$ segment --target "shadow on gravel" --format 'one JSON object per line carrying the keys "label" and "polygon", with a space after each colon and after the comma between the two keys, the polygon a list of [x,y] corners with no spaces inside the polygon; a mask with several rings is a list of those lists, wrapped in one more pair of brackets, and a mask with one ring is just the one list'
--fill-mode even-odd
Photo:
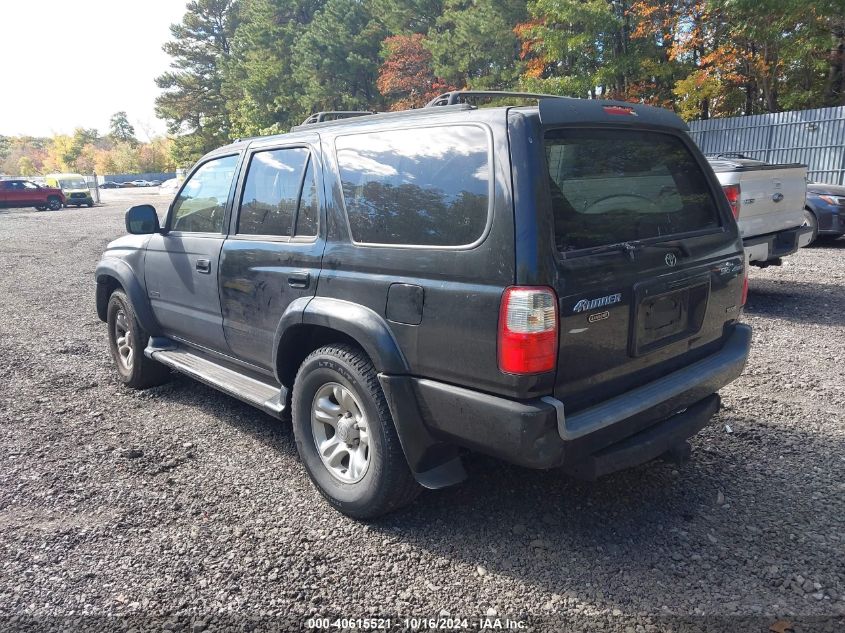
{"label": "shadow on gravel", "polygon": [[838,286],[804,281],[757,279],[752,278],[749,285],[749,295],[745,310],[749,315],[775,317],[798,322],[838,326],[845,325],[845,297]]}
{"label": "shadow on gravel", "polygon": [[[657,461],[592,482],[580,482],[555,471],[532,471],[478,454],[464,458],[469,480],[450,489],[424,492],[413,505],[369,524],[369,529],[395,542],[430,552],[448,570],[449,561],[466,563],[480,576],[493,572],[539,588],[548,594],[600,602],[631,611],[654,611],[661,603],[683,611],[698,607],[716,613],[748,613],[749,602],[767,612],[770,604],[816,606],[810,613],[819,613],[817,604],[788,592],[791,577],[803,573],[827,587],[837,586],[839,548],[838,531],[836,482],[842,482],[845,436],[820,437],[810,431],[765,420],[736,417],[738,412],[728,409],[735,432],[727,435],[720,420],[696,437],[692,461],[680,466]],[[177,378],[161,397],[206,411],[239,432],[249,434],[281,454],[295,459],[296,451],[290,426],[187,378]],[[454,575],[431,569],[422,574],[436,589]],[[805,469],[824,473],[824,477],[795,475],[808,454],[816,457]],[[746,583],[756,590],[745,600]]]}
{"label": "shadow on gravel", "polygon": [[[529,471],[478,455],[466,459],[469,481],[452,489],[423,494],[417,503],[398,515],[386,517],[376,528],[447,559],[460,560],[543,588],[546,592],[594,599],[627,609],[642,608],[637,602],[644,593],[662,604],[691,607],[702,602],[702,585],[725,592],[724,614],[743,609],[739,602],[745,590],[743,583],[771,588],[771,595],[747,597],[750,603],[765,605],[789,600],[778,587],[791,573],[807,573],[807,560],[829,550],[829,569],[812,568],[826,584],[836,577],[838,540],[822,540],[838,528],[829,507],[823,511],[824,495],[835,494],[834,489],[820,491],[811,478],[803,479],[777,465],[778,455],[842,454],[845,444],[841,438],[818,442],[811,434],[797,433],[773,424],[726,440],[739,445],[728,452],[710,445],[707,438],[698,438],[692,461],[679,467],[658,461],[590,483],[573,480],[558,472]],[[832,457],[830,462],[814,464],[837,478],[842,474]],[[760,448],[771,455],[771,464],[761,460]],[[721,505],[716,500],[720,490],[728,500]],[[724,434],[719,425],[707,433]],[[782,524],[781,517],[790,517],[788,526]],[[706,591],[704,601],[715,598]]]}
{"label": "shadow on gravel", "polygon": [[809,246],[804,248],[818,249],[822,250],[827,249],[832,249],[836,250],[841,249],[845,249],[845,239],[840,237],[835,239],[827,237],[822,237]]}
{"label": "shadow on gravel", "polygon": [[296,449],[291,424],[273,417],[254,407],[178,373],[174,373],[171,382],[160,388],[158,397],[163,401],[177,402],[193,407],[217,418],[239,432],[247,434],[276,451],[292,457],[296,457]]}

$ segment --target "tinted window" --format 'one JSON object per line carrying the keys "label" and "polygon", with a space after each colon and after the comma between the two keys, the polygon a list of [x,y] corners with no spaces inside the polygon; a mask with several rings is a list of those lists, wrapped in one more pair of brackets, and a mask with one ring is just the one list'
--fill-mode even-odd
{"label": "tinted window", "polygon": [[171,229],[175,231],[222,233],[226,205],[238,159],[235,155],[207,161],[190,177],[174,202],[172,212]]}
{"label": "tinted window", "polygon": [[679,138],[659,133],[609,130],[553,130],[546,134],[545,147],[548,166],[557,246],[565,251],[675,234],[720,226],[717,209],[704,174],[692,155]]}
{"label": "tinted window", "polygon": [[442,246],[466,245],[475,242],[483,233],[488,218],[490,172],[487,135],[482,129],[472,126],[443,127],[388,131],[340,137],[335,141],[346,208],[353,237],[356,242]]}
{"label": "tinted window", "polygon": [[292,148],[258,152],[252,156],[242,198],[238,230],[240,234],[286,236],[290,235],[297,208],[303,173],[309,156],[308,150],[303,148]]}
{"label": "tinted window", "polygon": [[312,236],[317,235],[319,212],[319,206],[316,183],[314,172],[314,161],[310,160],[306,171],[300,205],[297,218],[295,235]]}

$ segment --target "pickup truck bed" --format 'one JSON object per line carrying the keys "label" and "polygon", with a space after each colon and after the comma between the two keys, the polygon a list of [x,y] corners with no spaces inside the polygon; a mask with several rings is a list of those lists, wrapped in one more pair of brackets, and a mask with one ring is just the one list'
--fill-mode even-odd
{"label": "pickup truck bed", "polygon": [[811,229],[804,226],[804,211],[806,191],[806,166],[798,164],[771,164],[747,158],[720,157],[707,157],[734,208],[749,263],[761,266],[779,263],[780,259],[797,251],[799,247],[807,245],[812,238]]}

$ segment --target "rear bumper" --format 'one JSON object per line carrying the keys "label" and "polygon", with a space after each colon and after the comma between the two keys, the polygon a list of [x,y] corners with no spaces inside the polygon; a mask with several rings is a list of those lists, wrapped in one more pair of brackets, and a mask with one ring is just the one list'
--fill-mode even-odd
{"label": "rear bumper", "polygon": [[[582,411],[567,416],[563,402],[549,397],[526,401],[515,401],[427,379],[391,376],[381,379],[386,391],[396,389],[401,382],[412,391],[418,404],[417,414],[428,435],[440,443],[453,444],[486,453],[523,466],[542,469],[562,466],[584,476],[595,477],[650,460],[699,431],[719,408],[719,400],[715,393],[740,375],[747,359],[751,338],[751,327],[739,323],[719,351],[680,370]],[[402,437],[401,410],[394,410],[394,417]],[[398,398],[387,398],[396,405]]]}
{"label": "rear bumper", "polygon": [[789,229],[772,233],[743,239],[743,245],[747,253],[749,262],[764,262],[793,254],[801,247],[806,246],[812,238],[812,231],[810,227],[799,226]]}

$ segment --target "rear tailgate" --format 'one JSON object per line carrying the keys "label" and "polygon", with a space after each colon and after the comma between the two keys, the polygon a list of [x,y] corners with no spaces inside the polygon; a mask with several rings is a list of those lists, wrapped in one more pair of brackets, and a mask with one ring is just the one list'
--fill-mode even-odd
{"label": "rear tailgate", "polygon": [[723,342],[727,324],[738,318],[745,266],[732,217],[702,156],[683,134],[632,127],[628,129],[560,128],[545,131],[545,147],[557,253],[555,289],[559,296],[560,334],[555,394],[571,413],[656,379],[711,353]]}
{"label": "rear tailgate", "polygon": [[717,165],[713,165],[722,183],[737,182],[739,186],[739,213],[738,222],[741,234],[745,238],[772,233],[800,226],[804,219],[803,210],[805,205],[807,168],[802,165],[775,165],[741,166],[725,171]]}

